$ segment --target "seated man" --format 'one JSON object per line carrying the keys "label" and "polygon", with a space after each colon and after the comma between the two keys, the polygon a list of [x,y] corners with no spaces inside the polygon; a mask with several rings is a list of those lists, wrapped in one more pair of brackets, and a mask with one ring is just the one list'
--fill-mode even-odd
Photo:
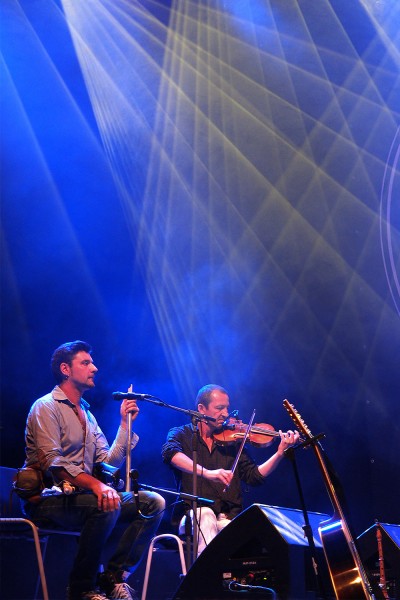
{"label": "seated man", "polygon": [[[33,495],[24,501],[24,510],[27,516],[39,525],[81,531],[77,552],[69,578],[68,600],[134,599],[134,590],[124,581],[138,565],[148,543],[157,530],[165,505],[164,499],[156,493],[140,491],[137,499],[131,492],[120,492],[93,476],[94,463],[103,462],[119,467],[126,456],[127,424],[127,414],[132,412],[132,421],[137,418],[139,411],[135,400],[124,400],[120,407],[121,423],[111,448],[82,395],[87,390],[95,386],[94,380],[97,370],[92,360],[90,345],[81,341],[73,341],[62,345],[54,351],[51,362],[52,371],[58,384],[51,392],[36,401],[29,412],[26,427],[26,458],[24,466],[40,470],[44,477],[51,475],[52,482],[66,493],[49,495],[45,493]],[[103,550],[112,531],[119,536],[116,549],[99,578],[98,573]],[[138,436],[132,434],[132,448],[137,444]],[[99,584],[102,592],[95,587]]]}
{"label": "seated man", "polygon": [[[283,458],[285,449],[297,443],[299,436],[298,432],[289,431],[285,433],[279,431],[280,443],[276,452],[262,464],[257,465],[244,448],[235,471],[231,470],[235,460],[238,448],[234,445],[217,445],[212,435],[228,417],[229,397],[226,389],[214,384],[209,384],[200,389],[196,399],[196,408],[198,412],[215,419],[215,421],[200,422],[197,443],[198,458],[197,463],[197,495],[214,501],[213,507],[202,506],[197,509],[199,527],[198,544],[199,555],[223,527],[243,510],[242,501],[241,482],[254,486],[261,485],[269,474],[276,468]],[[187,494],[192,494],[193,488],[193,426],[189,424],[183,426],[172,428],[162,449],[163,462],[171,465],[174,470],[180,491]],[[184,529],[182,521],[180,532]]]}

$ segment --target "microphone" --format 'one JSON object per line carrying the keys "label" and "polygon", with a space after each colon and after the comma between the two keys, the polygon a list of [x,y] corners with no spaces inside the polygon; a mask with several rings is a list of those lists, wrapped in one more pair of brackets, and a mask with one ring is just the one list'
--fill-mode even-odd
{"label": "microphone", "polygon": [[113,392],[112,395],[113,399],[118,401],[127,399],[128,400],[141,400],[154,398],[154,396],[147,394],[143,394],[132,392]]}
{"label": "microphone", "polygon": [[132,485],[135,501],[136,509],[139,515],[141,514],[140,510],[139,497],[139,484],[138,482],[139,474],[137,469],[132,469],[129,474],[132,481]]}
{"label": "microphone", "polygon": [[233,410],[228,416],[222,424],[222,427],[226,427],[228,424],[231,417],[235,418],[238,416],[239,412],[238,410]]}

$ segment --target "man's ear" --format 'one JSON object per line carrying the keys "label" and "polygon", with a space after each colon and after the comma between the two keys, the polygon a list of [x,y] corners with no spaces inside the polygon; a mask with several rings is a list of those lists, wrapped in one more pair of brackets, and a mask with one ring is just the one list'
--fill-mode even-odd
{"label": "man's ear", "polygon": [[203,413],[205,412],[206,408],[204,405],[205,404],[199,403],[198,406],[198,412]]}
{"label": "man's ear", "polygon": [[70,366],[68,365],[69,364],[64,362],[60,364],[60,372],[63,374],[61,375],[68,376],[70,373]]}

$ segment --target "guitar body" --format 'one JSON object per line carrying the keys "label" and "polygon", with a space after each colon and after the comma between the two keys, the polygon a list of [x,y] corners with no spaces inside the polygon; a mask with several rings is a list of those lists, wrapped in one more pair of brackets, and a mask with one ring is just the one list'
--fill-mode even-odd
{"label": "guitar body", "polygon": [[319,527],[319,531],[332,583],[337,600],[374,600],[374,596],[345,517],[326,462],[321,448],[296,410],[288,401],[284,400],[284,406],[298,428],[312,443],[312,447],[320,465],[325,485],[334,510],[334,515],[330,520],[322,522]]}
{"label": "guitar body", "polygon": [[336,597],[340,600],[361,600],[373,598],[365,588],[360,572],[358,561],[354,554],[351,544],[346,536],[342,521],[334,518],[328,521],[322,522],[318,528],[333,587]]}

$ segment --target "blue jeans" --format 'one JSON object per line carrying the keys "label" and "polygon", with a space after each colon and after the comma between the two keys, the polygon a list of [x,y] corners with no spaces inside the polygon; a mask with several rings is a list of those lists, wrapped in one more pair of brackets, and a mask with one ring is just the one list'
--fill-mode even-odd
{"label": "blue jeans", "polygon": [[116,546],[106,566],[107,570],[117,574],[126,571],[133,572],[138,565],[148,544],[158,528],[165,505],[165,499],[155,492],[139,491],[139,511],[146,516],[155,516],[147,520],[137,513],[134,494],[130,492],[119,493],[121,500],[120,508],[110,512],[100,511],[97,507],[97,497],[91,493],[84,493],[68,496],[64,495],[44,497],[38,504],[24,502],[24,510],[27,516],[40,527],[57,528],[77,531],[81,531],[78,541],[78,548],[69,580],[70,597],[78,596],[83,592],[95,589],[98,570],[107,541],[111,534]]}

